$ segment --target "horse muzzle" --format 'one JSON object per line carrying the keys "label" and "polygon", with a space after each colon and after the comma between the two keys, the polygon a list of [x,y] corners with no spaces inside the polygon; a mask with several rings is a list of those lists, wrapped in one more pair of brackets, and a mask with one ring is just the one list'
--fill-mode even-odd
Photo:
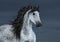
{"label": "horse muzzle", "polygon": [[36,22],[36,27],[41,27],[42,25],[42,23],[38,22]]}

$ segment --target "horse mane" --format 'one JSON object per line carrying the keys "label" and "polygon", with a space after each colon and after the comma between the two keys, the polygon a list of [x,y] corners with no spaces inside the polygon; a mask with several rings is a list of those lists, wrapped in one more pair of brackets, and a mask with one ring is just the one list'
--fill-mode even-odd
{"label": "horse mane", "polygon": [[29,10],[31,9],[31,12],[35,11],[39,11],[38,7],[30,6],[26,6],[28,7],[24,7],[20,9],[19,8],[18,14],[16,18],[12,23],[12,25],[14,29],[15,30],[13,30],[15,35],[17,36],[15,37],[20,39],[20,33],[22,28],[24,17],[25,13]]}

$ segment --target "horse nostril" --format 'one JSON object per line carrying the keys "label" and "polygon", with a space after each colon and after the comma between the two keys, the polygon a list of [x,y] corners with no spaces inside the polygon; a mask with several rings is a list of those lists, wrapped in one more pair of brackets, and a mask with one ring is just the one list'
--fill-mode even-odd
{"label": "horse nostril", "polygon": [[42,26],[42,23],[38,22],[36,23],[36,27],[38,27]]}

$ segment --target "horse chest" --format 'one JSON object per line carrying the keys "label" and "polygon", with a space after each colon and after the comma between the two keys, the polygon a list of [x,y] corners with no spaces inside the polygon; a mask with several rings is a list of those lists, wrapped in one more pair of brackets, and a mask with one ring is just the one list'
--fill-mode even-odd
{"label": "horse chest", "polygon": [[21,34],[21,39],[26,40],[24,41],[29,40],[31,40],[35,38],[35,33],[32,31],[25,32],[27,33],[25,35],[24,31],[22,31]]}

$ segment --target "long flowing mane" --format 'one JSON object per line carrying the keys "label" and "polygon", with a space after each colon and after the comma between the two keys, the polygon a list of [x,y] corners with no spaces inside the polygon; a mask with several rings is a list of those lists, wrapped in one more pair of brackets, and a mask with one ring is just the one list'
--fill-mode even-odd
{"label": "long flowing mane", "polygon": [[12,23],[14,30],[13,30],[15,35],[17,36],[15,37],[20,39],[20,34],[22,27],[24,19],[24,16],[27,11],[31,9],[31,12],[35,11],[39,11],[38,7],[30,6],[26,7],[24,7],[19,10],[18,13],[17,17],[16,18]]}

